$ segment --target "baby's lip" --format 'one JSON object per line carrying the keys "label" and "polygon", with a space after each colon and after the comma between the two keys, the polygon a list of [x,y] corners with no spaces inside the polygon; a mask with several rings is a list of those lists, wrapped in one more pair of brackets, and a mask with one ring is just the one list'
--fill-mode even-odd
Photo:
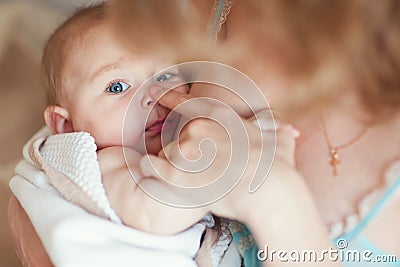
{"label": "baby's lip", "polygon": [[161,118],[154,122],[148,125],[146,125],[145,131],[157,131],[161,129],[166,119],[166,117],[162,118]]}

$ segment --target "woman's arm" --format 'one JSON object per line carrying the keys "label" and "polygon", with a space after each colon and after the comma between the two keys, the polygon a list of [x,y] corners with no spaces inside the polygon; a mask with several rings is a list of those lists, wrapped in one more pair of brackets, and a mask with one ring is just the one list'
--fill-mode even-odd
{"label": "woman's arm", "polygon": [[54,266],[51,262],[49,257],[46,252],[41,241],[29,219],[29,218],[16,197],[12,195],[9,202],[8,209],[8,219],[17,254],[22,263],[23,266],[41,267],[45,267]]}
{"label": "woman's arm", "polygon": [[[294,148],[295,144],[293,133],[285,127],[280,127],[276,133],[276,138],[269,130],[260,135],[260,128],[247,120],[242,120],[247,133],[250,148],[247,167],[242,177],[233,189],[218,200],[212,201],[208,206],[211,211],[218,216],[236,219],[245,223],[252,231],[261,250],[267,245],[269,250],[282,251],[289,253],[294,250],[300,253],[307,251],[315,251],[316,255],[320,256],[332,246],[325,228],[318,214],[315,204],[307,187],[294,165]],[[195,157],[196,151],[192,148],[197,148],[202,140],[208,138],[214,141],[218,151],[217,157],[229,157],[233,144],[229,143],[223,134],[220,126],[211,120],[205,119],[198,119],[189,123],[181,133],[179,143],[171,144],[165,152],[167,157],[173,160],[177,158],[173,155],[180,152],[187,157]],[[148,176],[169,178],[174,183],[187,185],[192,181],[192,185],[198,185],[200,176],[196,176],[190,173],[180,171],[164,159],[165,155],[161,157],[151,157],[151,164],[144,158],[141,163],[142,171]],[[255,180],[261,181],[263,177],[257,177],[253,174],[258,167],[270,168],[263,162],[259,162],[260,155],[266,151],[273,151],[276,144],[276,151],[271,169],[260,174],[268,173],[267,178],[255,192],[250,193],[249,188],[250,183]],[[340,266],[340,263],[332,262],[325,253],[325,258],[323,262],[302,261],[298,262],[277,260],[277,254],[272,262],[265,261],[268,266],[280,266],[284,265],[309,266],[313,264],[331,266]],[[169,91],[159,102],[172,109],[186,100],[191,99],[191,95],[184,95]],[[181,106],[177,111],[183,114],[193,116],[199,105],[186,110]],[[211,115],[223,113],[218,107],[205,103]],[[218,166],[219,161],[216,157],[214,170],[224,170],[224,165]],[[209,183],[211,177],[205,174],[202,178],[205,184]],[[180,164],[179,160],[174,164]]]}

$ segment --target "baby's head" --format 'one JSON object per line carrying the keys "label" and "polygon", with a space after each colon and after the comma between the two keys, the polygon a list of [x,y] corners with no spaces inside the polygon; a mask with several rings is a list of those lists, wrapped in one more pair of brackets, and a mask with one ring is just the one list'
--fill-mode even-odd
{"label": "baby's head", "polygon": [[[120,42],[106,16],[106,7],[104,3],[85,8],[77,12],[59,27],[50,38],[45,48],[42,64],[45,88],[48,96],[48,106],[45,111],[45,120],[53,134],[82,131],[90,133],[94,138],[99,149],[112,146],[127,146],[144,152],[140,141],[144,140],[149,153],[157,153],[161,147],[161,125],[175,123],[170,121],[165,122],[166,115],[171,111],[155,103],[151,93],[151,88],[169,88],[182,82],[177,71],[162,72],[152,79],[151,85],[145,90],[138,90],[142,83],[165,65],[158,58],[136,54]],[[184,85],[174,89],[182,92],[188,92],[188,86]],[[129,105],[129,123],[124,124],[125,113]],[[128,142],[122,142],[123,133]]]}

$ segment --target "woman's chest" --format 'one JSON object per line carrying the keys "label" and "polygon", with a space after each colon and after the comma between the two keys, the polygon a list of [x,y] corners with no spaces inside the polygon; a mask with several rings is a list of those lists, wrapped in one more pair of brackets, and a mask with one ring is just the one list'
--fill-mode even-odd
{"label": "woman's chest", "polygon": [[303,137],[297,142],[296,153],[296,160],[297,166],[306,181],[315,200],[321,216],[328,227],[339,222],[345,223],[346,218],[352,215],[362,213],[360,206],[363,200],[372,192],[383,185],[384,179],[381,166],[383,163],[378,160],[373,160],[364,150],[364,146],[356,144],[352,147],[338,151],[338,155],[340,162],[333,166],[329,151],[324,139],[320,132],[311,136]]}
{"label": "woman's chest", "polygon": [[397,194],[392,196],[385,204],[382,208],[370,222],[366,226],[362,233],[373,245],[386,253],[397,256],[397,258],[400,258],[400,226],[399,228],[400,220],[400,192],[397,192]]}

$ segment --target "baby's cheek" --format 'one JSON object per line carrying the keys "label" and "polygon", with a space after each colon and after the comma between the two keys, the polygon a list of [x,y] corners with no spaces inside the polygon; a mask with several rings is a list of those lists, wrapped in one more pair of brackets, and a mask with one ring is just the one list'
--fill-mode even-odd
{"label": "baby's cheek", "polygon": [[124,136],[123,145],[125,146],[132,147],[137,146],[137,145],[141,140],[142,134],[144,130],[144,125],[140,125],[139,123],[126,123],[124,127],[123,136]]}

